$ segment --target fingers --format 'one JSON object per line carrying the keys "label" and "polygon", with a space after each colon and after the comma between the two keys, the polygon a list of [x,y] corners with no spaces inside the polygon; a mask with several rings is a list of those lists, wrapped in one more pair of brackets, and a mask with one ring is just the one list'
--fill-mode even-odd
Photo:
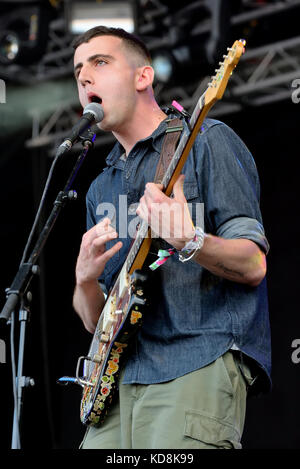
{"label": "fingers", "polygon": [[118,236],[117,232],[112,228],[109,231],[101,232],[98,236],[93,239],[90,246],[91,254],[97,254],[97,252],[102,252],[105,248],[105,244],[110,241],[117,238]]}
{"label": "fingers", "polygon": [[123,244],[120,242],[115,243],[110,249],[106,249],[106,243],[117,238],[118,235],[115,230],[110,224],[110,219],[104,219],[84,234],[82,240],[76,266],[76,276],[77,282],[82,284],[98,278],[102,273],[105,267],[106,262],[120,250]]}
{"label": "fingers", "polygon": [[94,239],[104,232],[109,230],[109,225],[110,221],[107,217],[100,222],[96,225],[94,226],[83,235],[83,241],[87,244],[92,243]]}
{"label": "fingers", "polygon": [[109,259],[110,259],[122,248],[123,244],[120,240],[119,242],[115,243],[111,248],[105,251],[101,258],[102,261],[106,263]]}
{"label": "fingers", "polygon": [[147,205],[145,196],[142,196],[140,200],[140,202],[136,210],[137,215],[141,217],[144,220],[148,222],[149,214],[148,206]]}
{"label": "fingers", "polygon": [[105,247],[105,243],[117,237],[117,234],[115,230],[110,224],[110,221],[107,217],[100,222],[84,234],[82,244],[84,249],[86,249],[90,254],[94,254],[102,247],[103,251]]}
{"label": "fingers", "polygon": [[193,237],[194,229],[193,223],[185,195],[184,194],[183,187],[185,176],[181,174],[177,179],[173,187],[173,197],[166,196],[162,190],[162,186],[157,184],[149,183],[146,186],[145,191],[137,210],[137,214],[149,224],[153,232],[157,234],[175,247],[182,246],[185,244],[185,238],[189,239]]}
{"label": "fingers", "polygon": [[[161,203],[165,202],[170,199],[162,192],[163,188],[162,184],[147,183],[144,192],[145,202],[149,204],[153,203]],[[183,187],[185,176],[184,174],[180,174],[175,183],[173,187],[173,192],[174,198],[180,202],[187,202],[183,191]]]}
{"label": "fingers", "polygon": [[[139,216],[145,220],[149,220],[149,215],[152,210],[155,206],[155,204],[160,204],[164,203],[169,204],[171,203],[171,198],[167,197],[162,191],[164,186],[160,184],[151,183],[147,183],[145,189],[144,194],[140,200],[140,203],[136,212]],[[186,199],[183,190],[183,186],[185,175],[181,174],[176,181],[173,187],[173,191],[172,204],[175,200],[180,203],[186,203]]]}
{"label": "fingers", "polygon": [[144,195],[140,198],[140,203],[136,212],[141,218],[149,222],[149,217],[152,210],[159,204],[164,203],[162,202],[169,203],[169,198],[162,192],[163,186],[160,184],[151,183],[147,183],[145,188]]}
{"label": "fingers", "polygon": [[91,241],[96,238],[98,237],[112,232],[115,231],[113,227],[110,223],[112,221],[108,218],[104,218],[98,223],[88,232],[90,237]]}
{"label": "fingers", "polygon": [[146,203],[152,203],[152,202],[156,203],[160,203],[164,201],[164,199],[167,199],[167,196],[162,192],[163,186],[160,184],[151,183],[147,183],[145,187],[144,195]]}

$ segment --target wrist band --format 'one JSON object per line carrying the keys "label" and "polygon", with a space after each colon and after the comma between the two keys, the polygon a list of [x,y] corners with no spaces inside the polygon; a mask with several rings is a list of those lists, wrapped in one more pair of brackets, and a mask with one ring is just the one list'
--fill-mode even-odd
{"label": "wrist band", "polygon": [[210,236],[204,233],[202,227],[195,227],[195,233],[193,239],[188,242],[181,251],[178,251],[174,248],[170,248],[166,250],[162,249],[158,251],[158,259],[149,266],[152,271],[156,270],[160,266],[165,263],[168,258],[177,252],[179,253],[179,259],[181,262],[185,262],[189,260],[194,256],[196,252],[202,248],[204,242],[204,238]]}
{"label": "wrist band", "polygon": [[159,250],[157,256],[158,254],[158,259],[150,265],[149,266],[152,271],[156,270],[158,267],[165,263],[168,258],[172,255],[175,254],[176,250],[175,248],[171,248],[167,250]]}
{"label": "wrist band", "polygon": [[204,230],[200,227],[195,227],[195,231],[194,238],[185,245],[181,251],[179,251],[179,259],[181,262],[185,262],[189,260],[194,256],[196,252],[202,248],[204,241],[205,236]]}

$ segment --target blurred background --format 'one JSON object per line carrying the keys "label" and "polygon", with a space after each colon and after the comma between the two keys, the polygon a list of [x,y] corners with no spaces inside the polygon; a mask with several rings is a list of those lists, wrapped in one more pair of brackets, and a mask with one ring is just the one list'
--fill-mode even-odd
{"label": "blurred background", "polygon": [[[266,232],[271,248],[268,258],[268,279],[273,361],[273,388],[271,393],[249,400],[243,443],[245,449],[295,449],[300,447],[299,423],[300,419],[300,326],[298,293],[299,235],[298,219],[300,94],[300,1],[197,0],[73,1],[24,1],[0,1],[0,173],[1,231],[0,310],[4,306],[6,299],[5,289],[10,287],[16,275],[57,147],[81,115],[73,73],[73,52],[70,45],[74,36],[98,24],[120,26],[144,39],[151,52],[156,73],[155,92],[160,105],[170,105],[174,98],[189,111],[193,109],[226,51],[236,39],[247,39],[246,50],[230,80],[223,99],[214,106],[209,116],[223,121],[234,129],[244,141],[254,156],[261,180],[261,206]],[[24,363],[24,376],[32,378],[35,384],[24,389],[21,434],[23,448],[73,449],[78,447],[84,433],[79,417],[81,390],[79,386],[59,387],[55,380],[64,375],[74,376],[78,357],[87,354],[91,338],[72,309],[75,263],[82,235],[85,230],[85,195],[90,184],[104,166],[105,157],[114,143],[113,137],[97,130],[95,145],[84,160],[72,187],[77,193],[77,200],[68,202],[58,218],[38,260],[40,275],[34,277],[30,285],[32,296],[30,320],[26,328]],[[10,448],[14,406],[13,402],[11,344],[14,345],[17,360],[20,330],[17,310],[12,341],[10,325],[1,323],[0,338],[1,421],[0,426],[1,448]],[[82,148],[78,143],[56,166],[39,221],[34,240],[50,214],[58,192],[63,189]]]}

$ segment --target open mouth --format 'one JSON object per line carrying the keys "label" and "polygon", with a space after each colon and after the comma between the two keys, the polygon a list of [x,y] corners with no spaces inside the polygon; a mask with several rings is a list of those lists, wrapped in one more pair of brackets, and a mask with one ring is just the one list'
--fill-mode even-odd
{"label": "open mouth", "polygon": [[99,96],[95,95],[91,95],[90,97],[89,95],[89,102],[93,102],[95,103],[102,104],[102,100]]}

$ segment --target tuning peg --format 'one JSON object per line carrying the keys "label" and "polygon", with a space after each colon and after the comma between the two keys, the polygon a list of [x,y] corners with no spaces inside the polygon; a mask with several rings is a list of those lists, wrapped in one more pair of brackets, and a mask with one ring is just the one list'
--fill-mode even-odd
{"label": "tuning peg", "polygon": [[234,49],[227,47],[227,51],[232,51]]}

